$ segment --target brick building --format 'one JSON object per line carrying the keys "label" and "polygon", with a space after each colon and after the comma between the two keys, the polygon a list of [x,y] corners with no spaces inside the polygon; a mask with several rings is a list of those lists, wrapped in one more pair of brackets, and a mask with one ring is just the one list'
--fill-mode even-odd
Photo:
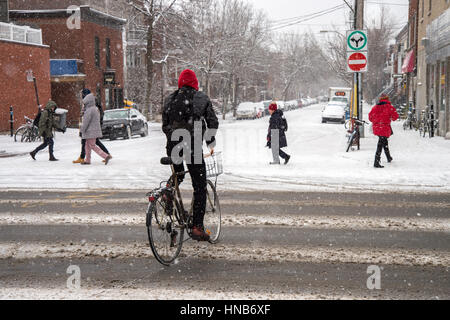
{"label": "brick building", "polygon": [[[10,20],[26,25],[42,28],[43,43],[50,46],[51,82],[52,97],[60,107],[69,110],[68,120],[71,125],[77,125],[81,110],[80,93],[83,88],[88,88],[94,93],[106,109],[123,107],[124,69],[123,42],[122,33],[126,20],[110,15],[87,6],[82,6],[75,10],[57,8],[66,1],[46,1],[32,0],[28,1],[14,0],[10,2]],[[76,4],[77,1],[69,1]]]}
{"label": "brick building", "polygon": [[448,80],[450,76],[449,66],[450,66],[450,0],[420,0],[418,7],[418,67],[417,100],[418,108],[423,109],[427,106],[433,105],[436,114],[439,120],[439,125],[438,134],[450,139],[450,107],[448,102],[450,97],[450,88]]}
{"label": "brick building", "polygon": [[[34,84],[27,81],[27,71],[32,69],[33,75],[37,81],[40,103],[45,104],[51,97],[49,57],[50,59],[50,50],[48,46],[42,45],[41,36],[41,30],[18,26],[10,23],[0,22],[0,81],[1,85],[0,94],[0,132],[7,131],[10,129],[10,107],[13,107],[14,130],[24,123],[24,115],[33,118],[37,112],[37,104]],[[2,16],[6,17],[6,13]]]}

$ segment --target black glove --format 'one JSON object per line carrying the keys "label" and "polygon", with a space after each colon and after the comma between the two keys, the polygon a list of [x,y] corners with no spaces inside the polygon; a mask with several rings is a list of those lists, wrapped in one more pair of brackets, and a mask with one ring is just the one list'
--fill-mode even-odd
{"label": "black glove", "polygon": [[82,138],[82,134],[83,133],[79,132],[79,137]]}

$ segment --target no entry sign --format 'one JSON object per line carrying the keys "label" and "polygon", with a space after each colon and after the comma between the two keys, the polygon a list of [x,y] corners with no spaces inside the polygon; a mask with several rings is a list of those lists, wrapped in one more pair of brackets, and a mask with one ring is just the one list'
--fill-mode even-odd
{"label": "no entry sign", "polygon": [[367,72],[367,53],[365,52],[353,52],[355,53],[350,52],[349,54],[348,52],[347,64],[348,72]]}

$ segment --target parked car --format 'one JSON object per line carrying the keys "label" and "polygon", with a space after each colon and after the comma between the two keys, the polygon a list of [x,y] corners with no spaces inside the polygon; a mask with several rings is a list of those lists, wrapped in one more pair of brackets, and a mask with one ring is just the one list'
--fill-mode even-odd
{"label": "parked car", "polygon": [[333,122],[339,122],[343,124],[345,123],[346,113],[346,106],[340,103],[338,104],[333,103],[329,102],[325,107],[322,112],[322,123]]}
{"label": "parked car", "polygon": [[135,135],[139,135],[142,137],[148,136],[148,126],[146,118],[136,109],[116,109],[105,111],[102,129],[103,137],[112,140],[122,137],[125,139],[131,139]]}
{"label": "parked car", "polygon": [[240,104],[239,105],[237,109],[236,116],[237,120],[250,119],[256,119],[257,117],[257,107],[255,103],[249,102],[244,102]]}

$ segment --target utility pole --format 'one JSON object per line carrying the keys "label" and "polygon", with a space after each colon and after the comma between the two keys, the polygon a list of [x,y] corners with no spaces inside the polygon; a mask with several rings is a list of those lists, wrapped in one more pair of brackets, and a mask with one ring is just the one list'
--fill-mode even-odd
{"label": "utility pole", "polygon": [[[354,30],[364,30],[364,0],[355,0],[354,5]],[[357,100],[358,120],[362,120],[363,116],[362,95],[362,88],[363,84],[362,73],[358,72],[359,73],[355,73],[354,78],[357,90]],[[365,128],[363,124],[360,130],[360,134],[361,138],[365,138]]]}

